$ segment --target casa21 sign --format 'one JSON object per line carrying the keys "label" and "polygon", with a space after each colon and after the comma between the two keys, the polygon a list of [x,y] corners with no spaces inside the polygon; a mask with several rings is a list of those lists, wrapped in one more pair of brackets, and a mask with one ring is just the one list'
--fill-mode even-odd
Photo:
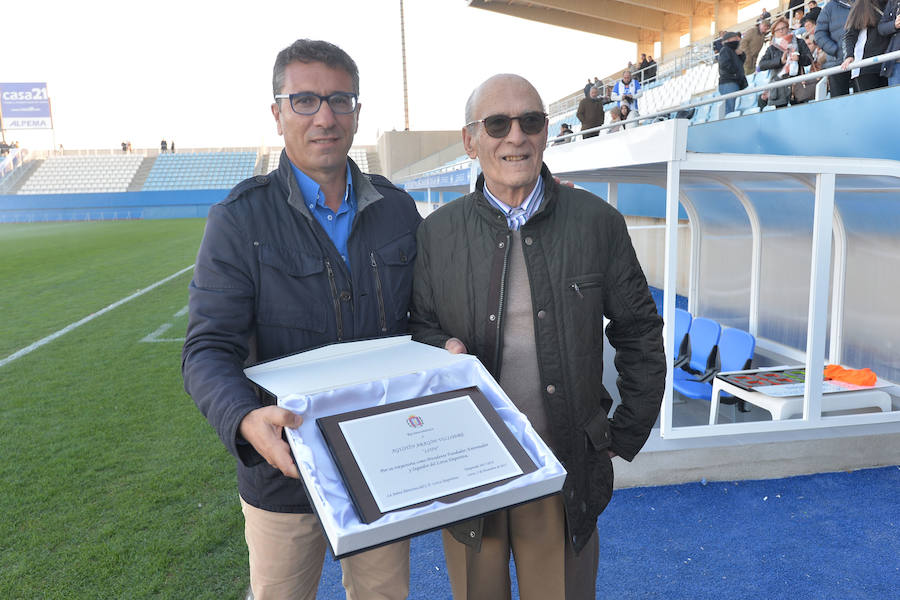
{"label": "casa21 sign", "polygon": [[46,83],[0,83],[0,116],[4,129],[47,129],[52,128],[50,105]]}

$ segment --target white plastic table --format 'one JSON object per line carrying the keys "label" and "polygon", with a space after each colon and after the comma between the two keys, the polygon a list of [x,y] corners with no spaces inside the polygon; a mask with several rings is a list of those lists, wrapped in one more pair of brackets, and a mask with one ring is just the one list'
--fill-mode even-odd
{"label": "white plastic table", "polygon": [[[718,375],[756,373],[794,368],[802,368],[802,364],[791,366],[781,366],[719,373],[713,380],[709,424],[716,424],[720,402],[720,395],[723,391],[770,412],[773,420],[786,419],[803,413],[803,395],[777,397],[754,391],[749,391],[721,379]],[[892,410],[891,396],[886,392],[875,388],[841,392],[833,392],[822,394],[822,412],[845,410],[869,407],[878,407],[883,413]]]}

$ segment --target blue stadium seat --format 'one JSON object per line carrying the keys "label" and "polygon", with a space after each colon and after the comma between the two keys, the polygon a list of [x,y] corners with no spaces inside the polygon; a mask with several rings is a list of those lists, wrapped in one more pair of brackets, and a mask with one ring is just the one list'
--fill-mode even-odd
{"label": "blue stadium seat", "polygon": [[[719,366],[715,369],[716,373],[722,371],[727,372],[745,370],[751,368],[755,345],[755,336],[745,331],[733,328],[726,328],[721,334],[718,345]],[[701,381],[676,378],[673,384],[674,390],[680,395],[694,399],[711,400],[712,392],[712,383],[708,381]],[[734,398],[726,392],[722,392],[721,399],[724,404],[734,404]],[[742,413],[745,408],[741,407]]]}
{"label": "blue stadium seat", "polygon": [[688,335],[693,317],[689,311],[676,308],[675,314],[674,344],[676,356],[674,367],[679,367],[689,361],[690,356],[688,342]]}
{"label": "blue stadium seat", "polygon": [[212,189],[229,189],[242,180],[252,176],[257,158],[256,152],[220,152],[216,153],[201,153],[163,154],[157,158],[143,186],[143,190]]}
{"label": "blue stadium seat", "polygon": [[720,324],[712,319],[697,317],[692,320],[688,334],[688,344],[690,357],[686,364],[675,370],[675,380],[682,379],[711,379],[715,372],[716,356],[716,348],[722,329]]}
{"label": "blue stadium seat", "polygon": [[707,105],[702,105],[696,108],[695,112],[691,121],[693,123],[702,123],[710,120],[711,104],[705,104]]}
{"label": "blue stadium seat", "polygon": [[752,93],[750,94],[746,94],[738,98],[736,104],[735,109],[742,112],[743,114],[747,114],[745,111],[751,108],[757,107],[757,93]]}

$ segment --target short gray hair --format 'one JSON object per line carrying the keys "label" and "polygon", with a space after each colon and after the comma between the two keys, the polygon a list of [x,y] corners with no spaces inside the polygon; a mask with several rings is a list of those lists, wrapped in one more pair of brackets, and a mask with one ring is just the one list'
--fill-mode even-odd
{"label": "short gray hair", "polygon": [[284,83],[284,73],[287,66],[293,62],[312,63],[317,62],[322,63],[331,68],[343,70],[351,76],[353,84],[353,92],[359,95],[359,75],[357,66],[353,59],[341,48],[329,42],[320,40],[300,39],[278,53],[273,70],[273,95],[281,94]]}

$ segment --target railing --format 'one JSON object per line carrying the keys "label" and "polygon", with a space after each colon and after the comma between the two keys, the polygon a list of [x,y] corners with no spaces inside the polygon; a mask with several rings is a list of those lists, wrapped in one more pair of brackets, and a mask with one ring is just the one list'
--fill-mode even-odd
{"label": "railing", "polygon": [[28,156],[28,151],[23,149],[15,148],[11,148],[7,156],[6,154],[0,162],[0,180],[1,180],[11,173],[17,168],[23,164]]}
{"label": "railing", "polygon": [[746,95],[788,86],[800,82],[814,80],[858,68],[879,64],[892,60],[900,60],[900,49],[893,52],[857,61],[851,64],[845,70],[841,65],[809,73],[722,95],[669,107],[646,115],[641,114],[636,119],[618,121],[570,134],[558,136],[548,141],[548,145],[561,140],[566,140],[585,133],[604,131],[615,127],[634,126],[654,121],[658,118],[669,118],[673,113],[688,110],[709,104],[713,104]]}
{"label": "railing", "polygon": [[[686,46],[666,53],[661,59],[659,63],[646,68],[633,71],[634,78],[641,82],[642,86],[655,81],[663,81],[680,75],[686,70],[703,63],[710,63],[715,61],[715,54],[713,50],[713,44],[718,39],[718,35],[711,35],[690,43]],[[551,118],[568,112],[577,106],[583,96],[583,88],[549,104],[548,109]],[[602,79],[601,83],[605,89],[611,88],[619,79],[626,66],[614,73]],[[758,16],[730,26],[735,31],[742,32],[756,26]],[[791,10],[787,9],[781,12],[771,13],[770,22],[781,17],[785,17],[789,19]],[[654,67],[656,71],[653,78],[642,80],[641,73]],[[797,10],[802,7],[796,7],[792,10]]]}
{"label": "railing", "polygon": [[[156,156],[161,154],[160,148],[134,148],[129,152],[124,152],[120,149],[89,149],[60,151],[56,150],[40,150],[32,152],[32,158],[47,158],[53,156],[120,156],[130,154],[144,156]],[[174,154],[220,153],[239,152],[268,153],[268,147],[220,147],[198,148],[182,148],[178,147]]]}

